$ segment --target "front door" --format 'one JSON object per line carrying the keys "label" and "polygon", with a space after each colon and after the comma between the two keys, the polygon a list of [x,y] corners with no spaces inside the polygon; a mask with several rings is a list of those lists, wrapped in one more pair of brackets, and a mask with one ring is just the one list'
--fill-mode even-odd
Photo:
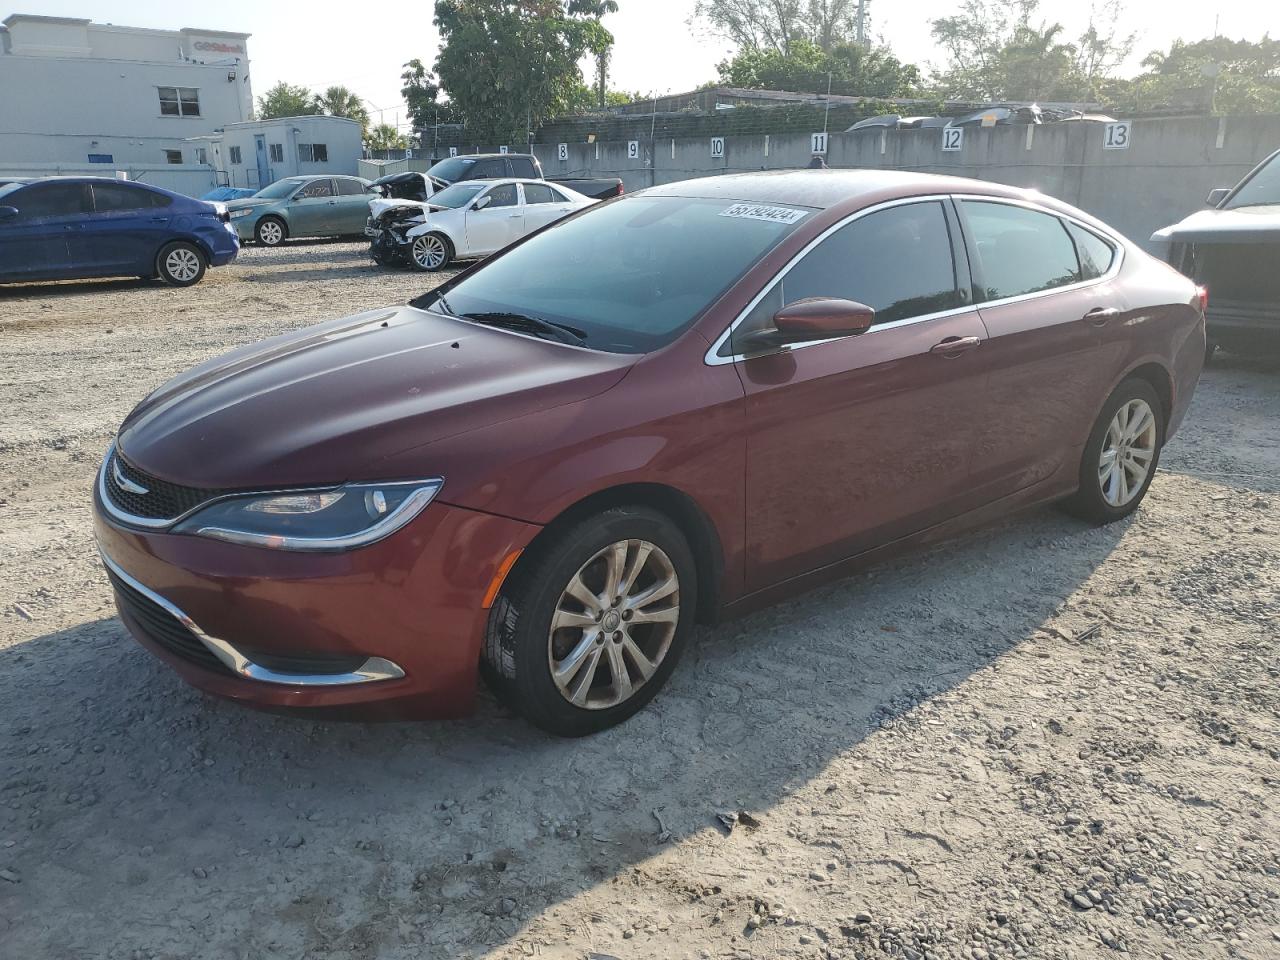
{"label": "front door", "polygon": [[83,265],[74,261],[71,252],[75,236],[83,230],[90,206],[88,185],[83,183],[62,183],[54,181],[33,184],[5,195],[0,204],[18,209],[18,216],[0,223],[0,277],[9,281],[60,276],[72,277],[82,275]]}
{"label": "front door", "polygon": [[[485,255],[503,248],[523,235],[524,214],[516,183],[502,183],[491,188],[470,205],[466,214],[466,230],[468,253],[476,255]],[[475,205],[486,199],[488,203],[477,210]]]}
{"label": "front door", "polygon": [[1009,495],[1051,477],[1058,470],[1074,464],[1120,358],[1108,362],[1103,348],[1107,330],[1122,329],[1124,301],[1118,287],[1104,278],[1116,253],[1100,238],[1093,238],[1101,247],[1105,268],[1090,262],[1083,269],[1071,231],[1074,226],[1049,212],[990,199],[963,199],[958,203],[970,245],[979,310],[990,335],[985,347],[992,370],[987,414],[974,451],[974,483],[991,499]]}
{"label": "front door", "polygon": [[858,217],[832,233],[783,273],[738,327],[729,343],[742,342],[739,334],[770,325],[773,314],[785,304],[809,297],[835,297],[863,302],[878,311],[872,329],[860,336],[815,343],[736,362],[746,392],[748,590],[764,588],[936,524],[976,505],[969,486],[970,451],[984,403],[986,368],[983,355],[986,328],[969,302],[967,266],[955,256],[959,229],[949,202],[935,199],[885,207]]}

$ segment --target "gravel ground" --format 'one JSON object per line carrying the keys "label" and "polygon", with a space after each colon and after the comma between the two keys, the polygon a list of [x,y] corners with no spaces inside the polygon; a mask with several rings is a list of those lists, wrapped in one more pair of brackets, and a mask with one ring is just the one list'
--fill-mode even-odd
{"label": "gravel ground", "polygon": [[252,250],[186,292],[133,281],[0,288],[0,934],[0,956],[18,958],[390,958],[963,957],[1277,957],[1280,953],[1280,657],[1280,363],[1225,356],[1209,370],[1144,506],[1130,521],[1097,530],[1045,509],[701,634],[667,690],[629,724],[582,742],[549,740],[486,699],[474,718],[448,724],[324,724],[249,711],[196,694],[129,640],[118,621],[91,540],[88,493],[101,453],[130,405],[171,374],[236,344],[412,295],[430,282],[420,275],[374,270],[358,245],[330,243]]}

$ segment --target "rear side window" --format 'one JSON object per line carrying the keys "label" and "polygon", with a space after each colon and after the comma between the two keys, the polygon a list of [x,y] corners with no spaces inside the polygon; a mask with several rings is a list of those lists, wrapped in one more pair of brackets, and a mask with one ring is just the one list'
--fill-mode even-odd
{"label": "rear side window", "polygon": [[1063,222],[1055,216],[1026,208],[1003,203],[963,200],[962,204],[978,257],[976,282],[979,286],[980,300],[988,301],[1048,290],[1079,281],[1080,271],[1075,245]]}
{"label": "rear side window", "polygon": [[7,202],[19,210],[21,218],[25,220],[72,215],[86,213],[91,209],[88,184],[49,183],[30,186],[7,197]]}
{"label": "rear side window", "polygon": [[[789,303],[812,297],[849,299],[871,306],[876,312],[875,325],[932,314],[965,305],[966,299],[958,285],[948,224],[942,205],[935,200],[892,207],[858,218],[826,238],[786,273],[734,331],[734,337],[772,327],[774,313]],[[720,349],[720,355],[728,356],[736,352],[729,343]]]}
{"label": "rear side window", "polygon": [[543,184],[523,184],[526,203],[531,204],[543,204],[557,202],[555,197],[551,188]]}
{"label": "rear side window", "polygon": [[339,195],[363,195],[365,191],[364,185],[357,180],[341,178],[336,181]]}
{"label": "rear side window", "polygon": [[512,176],[516,177],[536,179],[539,175],[535,167],[532,158],[516,156],[508,158],[512,169]]}
{"label": "rear side window", "polygon": [[1081,278],[1085,280],[1095,279],[1105,274],[1110,268],[1115,256],[1115,249],[1106,241],[1097,235],[1073,223],[1067,222],[1067,229],[1075,243],[1080,265]]}
{"label": "rear side window", "polygon": [[99,213],[143,209],[168,206],[172,202],[170,197],[145,189],[129,186],[123,184],[95,183],[92,187],[95,211]]}

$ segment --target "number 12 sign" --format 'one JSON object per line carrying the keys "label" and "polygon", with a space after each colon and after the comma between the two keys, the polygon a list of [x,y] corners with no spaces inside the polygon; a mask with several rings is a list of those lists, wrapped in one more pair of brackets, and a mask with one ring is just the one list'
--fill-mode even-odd
{"label": "number 12 sign", "polygon": [[948,152],[962,151],[964,129],[961,127],[944,127],[942,131],[943,135],[941,149]]}

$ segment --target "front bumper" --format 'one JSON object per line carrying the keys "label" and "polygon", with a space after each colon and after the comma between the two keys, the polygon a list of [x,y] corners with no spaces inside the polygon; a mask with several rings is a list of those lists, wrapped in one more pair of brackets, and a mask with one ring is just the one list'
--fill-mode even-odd
{"label": "front bumper", "polygon": [[[540,527],[436,502],[394,536],[364,548],[340,554],[303,554],[240,546],[186,535],[128,530],[107,521],[95,494],[95,534],[114,586],[120,619],[139,642],[197,688],[253,706],[335,712],[354,717],[397,719],[451,717],[467,713],[474,701],[481,644],[487,619],[483,599],[504,558],[530,541]],[[320,673],[302,667],[313,662],[339,665]]]}

